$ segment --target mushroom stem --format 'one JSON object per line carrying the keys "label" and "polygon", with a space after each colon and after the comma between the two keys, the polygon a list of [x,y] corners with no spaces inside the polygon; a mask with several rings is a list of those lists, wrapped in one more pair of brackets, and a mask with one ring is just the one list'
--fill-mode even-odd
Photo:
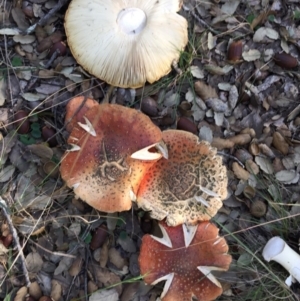
{"label": "mushroom stem", "polygon": [[271,238],[266,245],[263,250],[262,254],[265,260],[268,262],[272,260],[277,262],[283,266],[291,275],[284,281],[289,287],[294,282],[298,281],[300,284],[300,255],[288,246],[284,240],[277,236]]}
{"label": "mushroom stem", "polygon": [[109,87],[105,96],[102,103],[104,104],[105,103],[109,103],[109,101],[115,87],[116,86],[110,85],[110,87]]}

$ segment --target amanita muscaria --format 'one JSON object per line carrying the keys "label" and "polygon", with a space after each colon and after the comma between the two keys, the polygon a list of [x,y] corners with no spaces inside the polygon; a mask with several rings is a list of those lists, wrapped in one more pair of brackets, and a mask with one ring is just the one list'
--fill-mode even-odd
{"label": "amanita muscaria", "polygon": [[199,221],[210,220],[222,206],[222,201],[227,197],[227,172],[225,167],[222,163],[222,157],[217,155],[217,150],[210,146],[209,142],[199,141],[197,136],[187,132],[178,130],[168,130],[163,132],[162,138],[165,143],[168,150],[168,159],[163,158],[154,164],[148,171],[142,181],[138,191],[137,200],[138,206],[144,210],[149,211],[151,217],[160,220],[165,218],[168,225],[175,226],[184,223],[191,225],[195,224]]}
{"label": "amanita muscaria", "polygon": [[65,125],[68,132],[71,132],[73,128],[77,123],[78,121],[82,120],[83,117],[86,112],[90,109],[94,107],[100,105],[95,100],[91,98],[87,98],[83,96],[79,96],[72,98],[68,103],[66,107]]}
{"label": "amanita muscaria", "polygon": [[211,301],[218,297],[223,291],[220,283],[213,273],[215,271],[224,271],[228,270],[231,260],[231,256],[227,254],[228,250],[228,246],[224,238],[218,235],[219,230],[215,225],[209,222],[202,222],[195,226],[191,226],[181,225],[174,227],[167,226],[165,222],[158,223],[164,236],[160,238],[150,235],[144,235],[142,242],[139,259],[140,270],[146,283],[154,285],[161,281],[166,281],[161,297],[162,301],[191,301],[192,297],[196,297],[198,301]]}
{"label": "amanita muscaria", "polygon": [[[145,115],[136,110],[117,105],[107,104],[96,105],[92,104],[91,110],[84,108],[82,113],[75,117],[76,123],[72,123],[70,136],[67,143],[73,147],[63,157],[60,170],[63,179],[69,187],[73,188],[76,195],[96,209],[105,212],[118,212],[130,209],[141,181],[150,167],[166,153],[164,146],[160,129]],[[70,110],[74,113],[74,107]]]}

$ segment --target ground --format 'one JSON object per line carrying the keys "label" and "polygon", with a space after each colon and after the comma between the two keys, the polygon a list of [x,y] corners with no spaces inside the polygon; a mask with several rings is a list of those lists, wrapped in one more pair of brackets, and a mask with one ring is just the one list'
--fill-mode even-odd
{"label": "ground", "polygon": [[298,254],[300,233],[299,187],[300,139],[299,135],[300,115],[299,89],[300,1],[237,0],[216,1],[184,0],[180,13],[188,20],[189,41],[177,64],[168,75],[156,82],[137,89],[114,88],[87,73],[75,60],[70,51],[64,29],[64,17],[69,1],[49,0],[1,0],[0,48],[1,52],[0,105],[1,138],[0,203],[0,300],[75,300],[108,300],[105,292],[111,293],[110,300],[155,300],[161,295],[162,283],[155,286],[145,286],[139,271],[138,258],[142,238],[145,233],[153,233],[158,223],[150,219],[149,214],[135,208],[127,212],[108,214],[96,211],[76,197],[61,179],[59,169],[60,161],[67,147],[68,132],[64,124],[67,103],[75,96],[82,95],[102,103],[107,101],[140,110],[163,130],[177,128],[194,133],[217,148],[227,169],[228,181],[228,195],[218,213],[212,220],[220,229],[220,233],[227,241],[232,261],[229,271],[217,276],[223,287],[223,294],[216,300],[300,300],[300,288],[297,282],[288,287],[283,283],[290,274],[276,262],[266,262],[262,256],[263,247],[274,236],[280,236]]}

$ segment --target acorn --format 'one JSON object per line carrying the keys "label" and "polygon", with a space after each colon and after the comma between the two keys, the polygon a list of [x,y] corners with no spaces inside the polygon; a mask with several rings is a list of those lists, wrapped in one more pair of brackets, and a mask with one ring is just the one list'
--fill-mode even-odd
{"label": "acorn", "polygon": [[178,129],[190,132],[196,135],[198,134],[198,129],[194,122],[185,117],[182,117],[178,120],[177,125],[177,129]]}
{"label": "acorn", "polygon": [[42,136],[45,141],[48,142],[48,143],[50,147],[54,147],[58,144],[55,136],[56,132],[54,129],[47,126],[44,126],[42,129]]}
{"label": "acorn", "polygon": [[100,248],[104,243],[108,235],[108,230],[106,225],[105,224],[101,224],[95,231],[92,237],[90,244],[90,248],[93,250]]}
{"label": "acorn", "polygon": [[17,132],[20,134],[25,134],[29,132],[30,128],[30,123],[28,119],[27,120],[28,114],[28,113],[23,110],[20,110],[15,113],[14,118],[15,124],[17,128]]}
{"label": "acorn", "polygon": [[241,59],[242,55],[242,51],[243,45],[241,40],[237,40],[239,41],[233,41],[230,45],[228,49],[227,58],[229,62],[234,63],[239,62]]}
{"label": "acorn", "polygon": [[158,109],[157,102],[152,98],[148,96],[148,97],[143,98],[141,104],[141,111],[147,115],[151,117],[154,117],[158,115]]}
{"label": "acorn", "polygon": [[47,161],[43,166],[43,170],[45,173],[47,175],[53,178],[58,178],[59,174],[59,168],[57,164],[55,162],[51,161]]}
{"label": "acorn", "polygon": [[267,211],[267,206],[264,201],[263,201],[259,199],[256,199],[251,203],[250,208],[250,214],[253,216],[257,218],[259,218],[265,215]]}
{"label": "acorn", "polygon": [[286,69],[292,69],[298,66],[298,61],[296,58],[289,54],[285,52],[281,52],[283,53],[276,53],[273,57],[274,62],[279,66]]}
{"label": "acorn", "polygon": [[66,53],[67,46],[66,45],[63,41],[59,41],[59,42],[54,43],[49,52],[49,56],[51,57],[54,53],[55,52],[57,52],[57,56],[64,56]]}

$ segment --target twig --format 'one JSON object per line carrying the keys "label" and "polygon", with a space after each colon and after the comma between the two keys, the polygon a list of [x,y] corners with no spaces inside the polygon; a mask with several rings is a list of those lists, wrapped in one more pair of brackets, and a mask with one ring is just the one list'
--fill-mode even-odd
{"label": "twig", "polygon": [[51,66],[54,61],[58,56],[59,55],[59,51],[57,48],[53,53],[48,61],[44,66],[45,69],[47,69]]}
{"label": "twig", "polygon": [[29,278],[29,274],[27,269],[26,264],[25,258],[22,247],[21,247],[18,235],[16,230],[12,222],[11,216],[10,215],[10,211],[4,199],[0,196],[0,207],[1,207],[8,224],[14,240],[15,246],[17,247],[18,253],[19,258],[20,256],[22,268],[25,278],[27,288],[28,287],[30,287],[31,283]]}
{"label": "twig", "polygon": [[203,26],[208,29],[215,34],[219,34],[219,32],[218,31],[214,29],[203,20],[196,14],[194,10],[192,10],[190,11],[192,15],[196,20],[199,23]]}
{"label": "twig", "polygon": [[59,0],[57,4],[45,15],[36,23],[29,27],[25,32],[26,34],[30,34],[35,31],[35,30],[38,25],[40,26],[44,26],[49,20],[57,11],[61,9],[61,7],[67,3],[69,1],[67,0]]}
{"label": "twig", "polygon": [[240,165],[241,165],[242,168],[245,168],[244,164],[237,158],[236,157],[226,153],[220,151],[216,152],[220,155],[222,155],[234,160]]}

